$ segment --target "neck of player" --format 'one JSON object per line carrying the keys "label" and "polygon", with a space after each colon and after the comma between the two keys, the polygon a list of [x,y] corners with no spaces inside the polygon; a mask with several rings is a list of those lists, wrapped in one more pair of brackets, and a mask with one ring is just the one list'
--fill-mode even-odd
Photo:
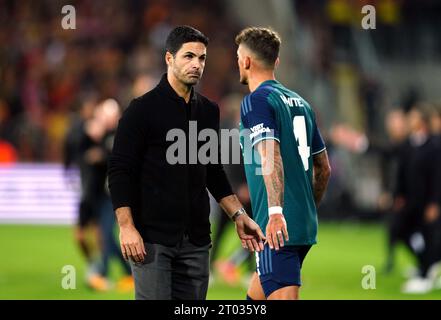
{"label": "neck of player", "polygon": [[250,92],[252,92],[256,90],[263,82],[270,80],[275,80],[274,70],[264,70],[254,73],[250,73],[248,80],[248,85]]}

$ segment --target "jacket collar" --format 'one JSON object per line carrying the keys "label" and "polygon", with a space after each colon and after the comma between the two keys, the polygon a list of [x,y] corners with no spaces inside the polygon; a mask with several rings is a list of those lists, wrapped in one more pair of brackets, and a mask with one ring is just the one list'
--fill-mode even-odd
{"label": "jacket collar", "polygon": [[[175,100],[183,100],[183,98],[179,96],[176,92],[171,86],[167,78],[167,73],[164,73],[158,85],[158,88],[167,96]],[[196,100],[196,94],[194,88],[192,87],[190,95],[190,99],[189,102],[195,102]]]}

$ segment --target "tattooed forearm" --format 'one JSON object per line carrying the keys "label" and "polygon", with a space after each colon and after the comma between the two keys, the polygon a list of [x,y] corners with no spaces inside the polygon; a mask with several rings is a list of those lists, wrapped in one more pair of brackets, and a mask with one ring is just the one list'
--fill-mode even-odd
{"label": "tattooed forearm", "polygon": [[326,150],[319,154],[314,156],[313,163],[313,185],[314,199],[317,207],[321,201],[326,190],[330,175],[331,171],[327,154]]}
{"label": "tattooed forearm", "polygon": [[268,197],[268,207],[279,206],[283,207],[284,193],[284,174],[283,163],[280,152],[280,144],[274,140],[265,140],[258,144],[258,150],[262,160],[262,171]]}
{"label": "tattooed forearm", "polygon": [[327,185],[327,181],[325,178],[325,174],[323,170],[319,169],[320,170],[314,170],[314,178],[313,183],[314,199],[317,206],[321,201],[323,197]]}

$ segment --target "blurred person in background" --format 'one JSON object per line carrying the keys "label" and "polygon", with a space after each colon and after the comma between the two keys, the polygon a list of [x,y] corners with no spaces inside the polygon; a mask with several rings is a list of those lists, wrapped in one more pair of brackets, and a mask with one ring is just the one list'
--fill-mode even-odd
{"label": "blurred person in background", "polygon": [[90,166],[86,158],[85,152],[87,151],[89,145],[92,141],[89,134],[86,130],[86,124],[90,128],[90,123],[93,119],[97,101],[95,97],[89,96],[82,101],[80,107],[77,117],[73,119],[72,123],[67,132],[64,142],[63,162],[67,181],[70,182],[71,168],[75,166],[79,167],[81,185],[77,224],[74,231],[74,236],[82,254],[87,263],[86,282],[90,283],[90,279],[97,273],[97,263],[95,260],[94,246],[88,236],[88,231],[92,232],[95,243],[99,242],[96,214],[94,207],[94,196],[90,189],[90,181],[91,177]]}
{"label": "blurred person in background", "polygon": [[[433,206],[426,210],[425,217],[429,224],[429,235],[431,243],[432,243],[430,251],[427,253],[428,257],[428,262],[431,266],[428,272],[429,279],[434,281],[433,285],[435,289],[441,288],[441,214],[440,210],[441,204],[441,190],[438,194],[438,205]],[[431,110],[430,123],[431,132],[433,136],[435,147],[436,145],[438,156],[438,167],[440,166],[441,160],[441,105],[439,102],[438,104],[434,104]],[[438,183],[441,184],[441,173],[439,173],[438,179]],[[441,186],[439,186],[440,190]]]}
{"label": "blurred person in background", "polygon": [[85,122],[84,126],[85,130],[81,140],[80,147],[82,156],[81,167],[84,184],[85,201],[87,205],[88,215],[86,221],[81,224],[89,223],[93,225],[99,251],[98,259],[94,263],[87,276],[87,282],[90,287],[98,291],[105,291],[111,289],[112,285],[108,278],[109,266],[110,258],[114,256],[121,264],[123,270],[124,276],[118,283],[118,289],[122,291],[128,291],[133,289],[133,282],[129,266],[122,257],[114,235],[115,220],[108,191],[106,187],[107,161],[112,149],[114,136],[120,115],[120,108],[117,102],[112,99],[107,99],[97,105],[94,110],[92,117]]}
{"label": "blurred person in background", "polygon": [[[97,100],[94,96],[90,95],[79,99],[83,102],[81,102],[78,112],[76,112],[71,120],[69,128],[67,130],[63,146],[63,166],[67,179],[69,179],[70,171],[73,167],[79,167],[81,162],[82,155],[81,150],[81,145],[85,128],[85,123],[93,117],[95,108],[97,104]],[[87,177],[83,177],[84,180]]]}
{"label": "blurred person in background", "polygon": [[395,249],[398,242],[405,240],[400,238],[400,233],[396,232],[397,228],[396,224],[400,224],[400,218],[393,209],[393,193],[397,186],[395,185],[399,161],[403,157],[402,153],[408,137],[408,125],[406,115],[401,108],[396,108],[387,113],[385,121],[385,125],[388,139],[381,146],[377,146],[376,151],[380,152],[381,160],[382,186],[383,191],[379,199],[378,205],[381,210],[386,213],[387,229],[388,234],[386,263],[384,269],[385,273],[389,273],[393,270],[395,262]]}
{"label": "blurred person in background", "polygon": [[[102,256],[101,267],[99,271],[100,275],[105,279],[109,279],[109,264],[113,256],[120,264],[123,272],[123,277],[117,282],[117,290],[124,292],[131,292],[134,288],[134,283],[129,264],[124,259],[115,238],[115,218],[110,197],[109,191],[107,187],[107,177],[100,181],[100,186],[104,187],[99,200],[99,222],[101,238],[101,248]],[[121,114],[121,110],[119,104],[113,99],[107,99],[100,104],[97,109],[97,120],[104,129],[104,133],[99,145],[102,149],[102,155],[101,162],[105,165],[107,174],[107,163],[112,150],[116,130]],[[100,174],[101,180],[103,178]]]}
{"label": "blurred person in background", "polygon": [[391,236],[403,241],[416,258],[418,269],[417,273],[404,284],[402,290],[406,293],[424,293],[430,291],[434,284],[430,269],[438,259],[436,249],[439,236],[440,196],[441,186],[440,165],[441,161],[440,148],[430,131],[430,113],[426,105],[418,104],[412,107],[408,114],[408,124],[410,133],[399,159],[395,197],[394,201],[395,221],[391,230]]}

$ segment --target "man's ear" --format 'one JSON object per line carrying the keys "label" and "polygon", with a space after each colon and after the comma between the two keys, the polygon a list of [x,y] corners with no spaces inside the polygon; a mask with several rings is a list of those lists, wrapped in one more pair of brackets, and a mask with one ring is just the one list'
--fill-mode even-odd
{"label": "man's ear", "polygon": [[244,60],[244,68],[245,70],[249,70],[251,65],[251,60],[249,56],[246,56]]}
{"label": "man's ear", "polygon": [[170,66],[173,61],[174,57],[173,56],[170,52],[167,51],[165,55],[165,61],[168,67],[169,66]]}
{"label": "man's ear", "polygon": [[275,62],[275,68],[278,67],[278,66],[280,62],[280,58],[278,56]]}

